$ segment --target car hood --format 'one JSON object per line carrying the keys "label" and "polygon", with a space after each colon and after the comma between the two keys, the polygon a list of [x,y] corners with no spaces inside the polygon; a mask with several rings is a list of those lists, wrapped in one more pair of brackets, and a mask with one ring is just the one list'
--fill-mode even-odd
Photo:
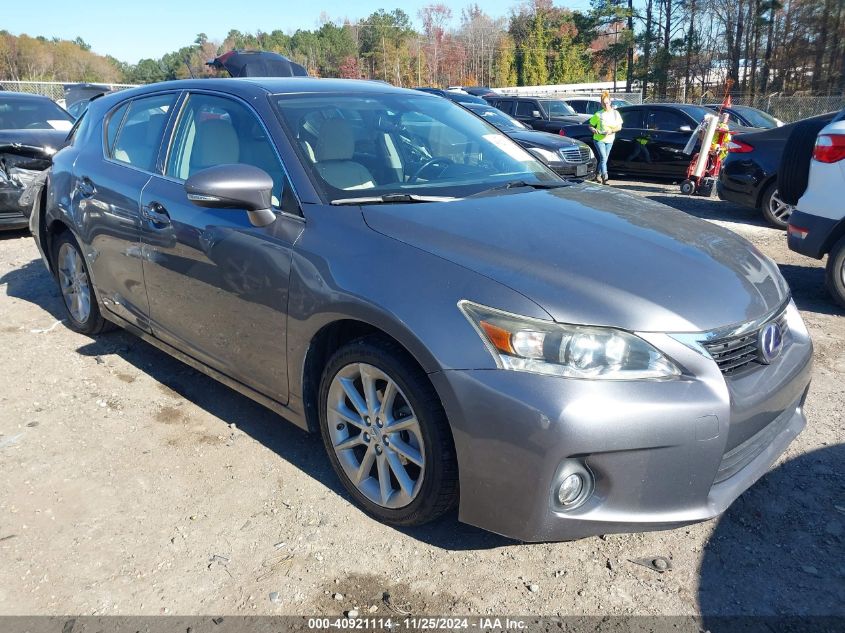
{"label": "car hood", "polygon": [[558,189],[527,192],[523,190],[444,203],[364,206],[363,217],[371,229],[487,276],[529,297],[559,322],[612,326],[637,331],[685,332],[704,331],[756,319],[780,305],[788,295],[787,286],[774,263],[734,233],[649,200],[595,185],[578,184]]}
{"label": "car hood", "polygon": [[68,131],[49,129],[39,130],[19,129],[0,130],[0,153],[10,153],[39,158],[50,156],[63,146],[68,135]]}
{"label": "car hood", "polygon": [[521,130],[517,131],[508,131],[507,134],[515,140],[553,151],[565,147],[571,147],[575,145],[581,145],[582,143],[568,137],[541,131]]}

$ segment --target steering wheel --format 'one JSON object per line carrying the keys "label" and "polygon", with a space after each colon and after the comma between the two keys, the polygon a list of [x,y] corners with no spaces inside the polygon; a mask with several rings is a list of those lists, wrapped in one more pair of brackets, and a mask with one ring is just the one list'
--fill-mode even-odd
{"label": "steering wheel", "polygon": [[449,165],[453,165],[454,161],[447,157],[433,157],[422,164],[414,173],[407,182],[412,183],[416,182],[423,172],[430,167],[434,165],[443,165],[438,175],[438,176],[442,174]]}

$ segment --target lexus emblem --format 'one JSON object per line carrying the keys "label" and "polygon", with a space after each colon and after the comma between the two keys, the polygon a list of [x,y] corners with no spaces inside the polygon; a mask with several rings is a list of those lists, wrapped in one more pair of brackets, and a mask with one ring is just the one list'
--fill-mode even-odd
{"label": "lexus emblem", "polygon": [[783,334],[780,325],[776,322],[770,322],[761,329],[758,338],[758,348],[760,361],[765,364],[769,364],[775,360],[781,352],[783,347]]}

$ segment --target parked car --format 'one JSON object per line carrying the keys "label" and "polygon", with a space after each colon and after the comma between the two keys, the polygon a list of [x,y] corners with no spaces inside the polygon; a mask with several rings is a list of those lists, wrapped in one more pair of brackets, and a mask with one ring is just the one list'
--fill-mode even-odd
{"label": "parked car", "polygon": [[[623,121],[623,127],[615,136],[608,163],[609,173],[613,176],[627,175],[642,178],[665,178],[675,180],[685,180],[692,155],[684,153],[684,149],[697,126],[710,111],[702,106],[682,104],[642,104],[622,107],[618,109]],[[569,136],[592,144],[592,134],[587,126],[568,126],[562,131]],[[732,127],[733,131],[746,129]],[[693,151],[698,152],[698,144]]]}
{"label": "parked car", "polygon": [[459,88],[469,94],[480,97],[484,99],[493,98],[497,98],[501,96],[499,93],[485,86],[464,86]]}
{"label": "parked car", "polygon": [[748,106],[734,105],[726,108],[719,104],[707,104],[706,107],[715,111],[721,111],[728,114],[730,123],[734,125],[752,128],[757,128],[770,129],[784,126],[784,122],[762,110]]}
{"label": "parked car", "polygon": [[[765,220],[773,226],[780,228],[786,228],[794,206],[783,200],[778,189],[778,171],[788,138],[793,130],[802,122],[798,122],[762,131],[751,131],[734,135],[729,148],[729,153],[723,162],[717,185],[718,194],[721,199],[759,210]],[[814,126],[813,136],[834,117],[835,112],[805,120]],[[810,140],[809,152],[813,146]]]}
{"label": "parked car", "polygon": [[558,99],[529,97],[502,96],[497,98],[487,98],[490,104],[535,130],[558,133],[566,126],[583,123],[588,120],[589,116],[579,114],[563,101]]}
{"label": "parked car", "polygon": [[305,67],[278,53],[268,51],[246,50],[232,49],[207,62],[206,65],[218,70],[224,71],[232,77],[307,77],[308,73]]}
{"label": "parked car", "polygon": [[494,107],[488,105],[464,104],[466,108],[492,125],[531,152],[560,176],[593,179],[596,174],[597,160],[590,147],[581,141],[558,135],[533,130]]}
{"label": "parked car", "polygon": [[416,87],[415,90],[443,97],[460,104],[466,104],[487,105],[486,101],[480,97],[458,90],[447,90],[425,87]]}
{"label": "parked car", "polygon": [[73,117],[48,98],[35,95],[4,91],[0,96],[0,230],[13,230],[27,227],[27,221],[20,200],[22,194],[39,172],[49,167],[53,155],[63,144],[73,123]]}
{"label": "parked car", "polygon": [[[566,102],[576,113],[591,115],[598,111],[602,108],[600,97],[592,97],[578,96],[576,97],[565,97],[560,100]],[[622,99],[612,98],[611,103],[614,108],[624,107],[622,106],[633,105],[629,101]]]}
{"label": "parked car", "polygon": [[[332,465],[350,497],[370,514],[392,525],[418,525],[458,504],[460,520],[524,541],[545,541],[620,531],[663,529],[716,517],[768,469],[806,424],[802,408],[810,380],[812,343],[777,266],[737,234],[648,200],[611,189],[561,179],[523,148],[477,116],[444,99],[368,81],[291,79],[189,80],[149,85],[95,99],[54,164],[30,219],[36,241],[62,292],[69,327],[92,336],[114,323],[276,411],[304,429],[320,432]],[[254,284],[230,280],[251,267],[258,269]]]}
{"label": "parked car", "polygon": [[845,108],[817,135],[810,165],[806,187],[797,202],[797,207],[790,217],[787,232],[789,249],[817,259],[828,256],[826,268],[826,285],[831,295],[841,306],[845,307],[845,205],[842,200],[845,195]]}
{"label": "parked car", "polygon": [[64,94],[64,107],[74,119],[78,119],[84,111],[91,99],[99,97],[111,91],[112,87],[107,84],[75,83],[63,84]]}

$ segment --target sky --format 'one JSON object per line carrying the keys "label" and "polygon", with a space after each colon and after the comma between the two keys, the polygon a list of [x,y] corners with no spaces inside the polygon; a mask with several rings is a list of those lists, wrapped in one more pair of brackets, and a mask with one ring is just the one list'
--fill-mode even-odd
{"label": "sky", "polygon": [[[316,2],[281,0],[138,0],[78,0],[70,4],[67,0],[38,0],[32,4],[11,0],[12,11],[4,10],[0,27],[16,35],[22,34],[69,39],[81,37],[98,53],[111,55],[122,61],[134,63],[143,58],[158,58],[166,53],[191,44],[198,33],[204,33],[213,41],[221,41],[231,28],[246,32],[281,30],[292,34],[296,29],[317,29],[322,12],[335,21],[347,18],[354,22],[381,8],[390,11],[397,7],[404,9],[419,27],[417,12],[423,6],[433,4],[436,0],[321,0]],[[519,0],[476,0],[486,13],[495,17],[507,15],[510,8],[519,4]],[[452,8],[454,26],[458,24],[461,10],[472,0],[437,0]],[[568,0],[554,4],[583,10],[589,7],[589,0]]]}

